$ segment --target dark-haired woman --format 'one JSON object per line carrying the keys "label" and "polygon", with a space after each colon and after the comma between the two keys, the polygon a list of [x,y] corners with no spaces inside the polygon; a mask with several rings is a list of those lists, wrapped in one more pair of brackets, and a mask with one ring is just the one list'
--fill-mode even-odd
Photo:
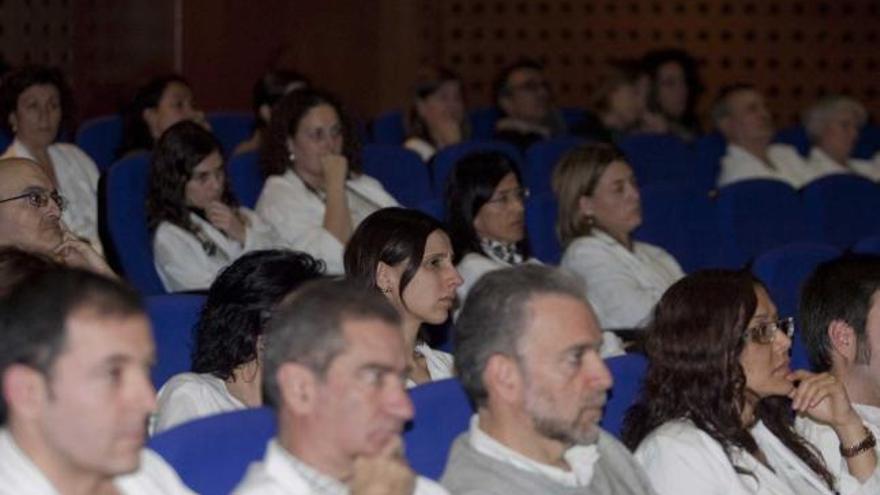
{"label": "dark-haired woman", "polygon": [[[864,495],[880,493],[880,481],[874,437],[851,406],[843,384],[829,374],[790,369],[788,356],[793,328],[791,318],[780,318],[764,287],[747,273],[717,270],[698,272],[675,283],[658,302],[653,323],[647,334],[646,350],[650,363],[639,400],[625,419],[624,439],[643,466],[659,495],[733,494],[830,495],[835,493]],[[828,466],[813,447],[793,428],[793,415],[801,415],[831,427],[838,437],[843,465]]]}
{"label": "dark-haired woman", "polygon": [[419,154],[425,162],[429,161],[437,151],[460,142],[467,138],[468,128],[461,81],[459,77],[447,69],[439,67],[424,67],[419,72],[412,93],[412,103],[407,116],[407,125],[408,137],[404,143],[405,147]]}
{"label": "dark-haired woman", "polygon": [[344,257],[346,276],[361,283],[365,287],[380,291],[395,307],[401,315],[405,342],[411,351],[407,356],[410,372],[406,386],[452,377],[453,373],[453,358],[449,354],[430,348],[420,334],[423,324],[441,324],[447,320],[456,300],[456,288],[463,282],[453,263],[453,249],[448,235],[441,223],[420,211],[401,208],[386,208],[373,213],[360,224],[352,236]]}
{"label": "dark-haired woman", "polygon": [[192,371],[174,376],[159,390],[157,410],[152,419],[152,433],[157,433],[181,423],[212,414],[262,405],[260,360],[262,336],[266,324],[276,305],[289,293],[307,281],[321,277],[324,271],[322,263],[303,253],[283,250],[266,250],[248,253],[222,271],[210,289],[206,303],[195,331],[195,346],[192,353]]}
{"label": "dark-haired woman", "polygon": [[397,202],[384,189],[378,181],[361,173],[359,165],[359,145],[352,126],[333,97],[318,91],[306,89],[290,93],[281,99],[273,110],[269,132],[261,154],[262,163],[267,180],[256,206],[257,212],[273,225],[289,247],[306,252],[324,261],[330,274],[343,274],[342,253],[355,227],[369,214],[383,207],[396,206]]}
{"label": "dark-haired woman", "polygon": [[689,142],[700,133],[700,125],[696,110],[698,99],[704,89],[698,74],[698,63],[691,55],[681,49],[662,49],[646,53],[641,60],[641,69],[646,77],[646,127],[673,134]]}
{"label": "dark-haired woman", "polygon": [[97,227],[97,187],[99,172],[93,160],[74,144],[57,142],[59,131],[70,123],[73,113],[71,91],[60,71],[56,69],[42,66],[29,66],[14,70],[4,77],[0,94],[0,105],[3,125],[11,132],[15,139],[1,158],[29,158],[38,164],[64,199],[66,206],[61,213],[62,222],[75,236],[88,241],[97,251],[102,252]]}
{"label": "dark-haired woman", "polygon": [[227,180],[219,143],[211,133],[194,122],[185,121],[174,125],[163,134],[158,143],[152,160],[147,208],[149,226],[153,236],[153,251],[156,268],[167,290],[172,291],[207,289],[220,270],[247,251],[279,246],[281,242],[274,230],[255,213],[237,204]]}
{"label": "dark-haired woman", "polygon": [[252,94],[252,106],[254,114],[254,132],[249,139],[238,144],[234,150],[232,155],[259,150],[265,139],[271,117],[272,109],[276,102],[289,92],[310,87],[308,79],[303,75],[293,71],[283,70],[271,70],[260,77],[253,87]]}

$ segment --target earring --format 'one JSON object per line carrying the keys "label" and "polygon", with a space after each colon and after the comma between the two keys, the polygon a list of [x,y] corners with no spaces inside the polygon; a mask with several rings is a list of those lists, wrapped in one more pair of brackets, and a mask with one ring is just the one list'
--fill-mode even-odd
{"label": "earring", "polygon": [[595,218],[592,214],[588,214],[587,213],[586,218],[587,227],[591,229],[595,227],[596,223]]}
{"label": "earring", "polygon": [[293,151],[290,151],[288,155],[290,162],[294,162],[296,157]]}
{"label": "earring", "polygon": [[391,293],[391,289],[387,287],[383,287],[380,289],[383,294],[387,296],[388,295]]}

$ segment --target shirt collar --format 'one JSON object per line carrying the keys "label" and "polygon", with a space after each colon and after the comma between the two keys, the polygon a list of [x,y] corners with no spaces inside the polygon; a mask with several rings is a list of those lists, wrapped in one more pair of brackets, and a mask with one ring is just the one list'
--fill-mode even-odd
{"label": "shirt collar", "polygon": [[304,484],[314,493],[324,495],[349,495],[349,489],[347,485],[336,479],[322,473],[301,461],[281,446],[277,439],[272,439],[267,449],[266,460],[266,473],[293,493],[303,492]]}
{"label": "shirt collar", "polygon": [[486,238],[480,238],[480,245],[487,256],[497,261],[510,265],[518,265],[524,262],[524,257],[520,251],[516,243],[506,243]]}

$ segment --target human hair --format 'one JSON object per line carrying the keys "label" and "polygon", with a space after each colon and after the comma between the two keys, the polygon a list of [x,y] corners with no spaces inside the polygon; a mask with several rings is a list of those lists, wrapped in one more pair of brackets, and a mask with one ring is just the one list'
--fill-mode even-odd
{"label": "human hair", "polygon": [[291,91],[310,87],[311,83],[306,76],[298,72],[290,70],[271,70],[262,75],[255,83],[252,90],[252,107],[255,118],[255,128],[260,129],[267,127],[270,122],[264,121],[260,111],[261,107],[265,105],[271,108],[286,94]]}
{"label": "human hair", "polygon": [[363,220],[354,231],[346,247],[343,258],[346,276],[356,284],[364,288],[377,289],[376,271],[380,261],[390,266],[407,263],[399,283],[399,291],[401,295],[416,274],[423,260],[425,245],[431,233],[438,231],[448,234],[444,225],[432,217],[417,210],[398,207],[390,207],[375,211]]}
{"label": "human hair", "polygon": [[[451,82],[458,83],[464,89],[459,75],[444,67],[434,66],[426,66],[419,69],[416,76],[416,80],[411,90],[411,100],[408,112],[406,116],[406,128],[408,136],[420,138],[431,143],[436,144],[430,134],[427,124],[417,111],[417,103],[433,95],[445,84]],[[467,139],[470,130],[467,117],[463,114],[463,120],[459,123],[462,133],[462,139]]]}
{"label": "human hair", "polygon": [[[650,51],[643,56],[640,62],[641,70],[651,78],[651,84],[648,94],[648,107],[657,110],[662,110],[659,106],[657,81],[661,67],[669,63],[674,63],[681,66],[688,92],[687,102],[683,115],[674,119],[689,129],[696,131],[699,127],[699,121],[696,111],[696,103],[705,89],[699,77],[697,61],[685,50],[674,48],[663,49]],[[665,115],[670,118],[674,116]]]}
{"label": "human hair", "polygon": [[[496,188],[503,178],[512,172],[522,187],[522,180],[515,162],[504,153],[495,150],[469,153],[457,161],[449,176],[446,189],[446,202],[448,214],[448,223],[452,242],[457,263],[467,253],[473,252],[487,255],[481,246],[480,241],[473,224],[480,210],[492,197]],[[526,258],[529,253],[529,241],[525,236],[517,245]]]}
{"label": "human hair", "polygon": [[802,121],[804,127],[811,141],[814,142],[818,141],[831,119],[838,114],[848,112],[854,116],[858,127],[863,126],[867,120],[867,113],[864,106],[856,100],[847,96],[841,95],[830,95],[819,100],[805,112]]}
{"label": "human hair", "polygon": [[828,334],[828,329],[832,322],[837,321],[843,322],[853,329],[856,339],[856,363],[867,364],[874,358],[871,353],[866,327],[868,315],[874,302],[874,296],[880,288],[880,256],[872,255],[849,255],[823,263],[809,276],[802,287],[799,311],[800,329],[812,365],[816,371],[829,371],[832,367],[832,357],[834,350]]}
{"label": "human hair", "polygon": [[265,176],[284,174],[293,165],[286,141],[297,133],[301,121],[310,110],[321,105],[329,105],[335,110],[342,126],[343,149],[342,153],[348,161],[350,173],[360,174],[360,142],[351,120],[345,110],[333,95],[311,88],[288,93],[279,100],[273,109],[266,141],[262,144],[261,155],[261,165]]}
{"label": "human hair", "polygon": [[600,84],[591,99],[593,109],[598,113],[604,113],[611,110],[611,100],[612,96],[620,87],[631,86],[635,87],[638,83],[640,73],[638,65],[634,61],[628,60],[623,60],[610,63],[610,71]]}
{"label": "human hair", "polygon": [[493,355],[500,354],[515,358],[519,355],[519,342],[531,318],[530,303],[537,297],[545,295],[560,295],[570,297],[587,304],[583,283],[571,274],[563,270],[542,265],[525,264],[520,266],[491,271],[480,278],[470,291],[454,328],[454,360],[459,379],[470,398],[478,406],[484,405],[488,397],[488,391],[483,380],[483,375],[488,361]]}
{"label": "human hair", "polygon": [[544,68],[542,64],[534,59],[526,58],[521,58],[502,68],[498,74],[493,84],[493,90],[494,100],[496,104],[500,108],[500,102],[501,98],[510,94],[509,79],[516,71],[527,69],[543,72]]}
{"label": "human hair", "polygon": [[0,298],[6,297],[16,285],[39,274],[61,267],[61,264],[41,253],[24,250],[13,245],[0,246]]}
{"label": "human hair", "polygon": [[552,187],[558,201],[559,212],[557,222],[557,231],[563,246],[566,246],[579,237],[591,234],[592,228],[590,220],[580,212],[580,197],[593,195],[602,176],[611,164],[616,161],[626,161],[625,154],[615,146],[609,143],[588,143],[574,148],[567,152],[555,166],[552,177]]}
{"label": "human hair", "polygon": [[148,126],[143,117],[144,110],[157,108],[162,97],[168,87],[175,82],[190,88],[189,82],[180,75],[176,74],[166,74],[152,79],[145,85],[137,90],[133,99],[123,110],[123,138],[116,154],[118,159],[130,152],[144,150],[148,151],[153,149],[155,143]]}
{"label": "human hair", "polygon": [[756,87],[752,84],[741,82],[728,85],[722,87],[712,105],[710,113],[713,124],[718,127],[723,119],[729,116],[731,112],[730,103],[730,97],[737,93],[747,91],[757,91]]}
{"label": "human hair", "polygon": [[265,334],[265,352],[263,360],[263,394],[265,403],[275,409],[281,402],[281,396],[276,376],[279,368],[289,362],[301,364],[323,379],[333,360],[345,350],[344,324],[351,321],[377,320],[396,326],[400,326],[400,316],[388,300],[375,290],[369,290],[350,280],[336,280],[311,281],[283,301],[273,317]]}
{"label": "human hair", "polygon": [[[755,455],[759,451],[758,445],[740,416],[746,404],[747,387],[745,372],[739,360],[745,346],[744,334],[758,304],[755,289],[764,286],[747,271],[703,270],[684,277],[669,288],[655,307],[653,321],[646,332],[645,349],[649,363],[638,400],[626,415],[622,436],[627,446],[634,450],[649,433],[669,421],[688,420],[720,444],[737,473],[750,474],[747,469],[736,464],[733,453],[738,448]],[[787,397],[777,396],[760,399],[753,413],[784,445],[803,461],[833,489],[833,478],[812,448],[793,428],[790,401]]]}
{"label": "human hair", "polygon": [[[191,208],[187,205],[186,192],[186,185],[193,175],[193,170],[212,153],[222,153],[222,147],[210,131],[191,121],[181,121],[168,128],[159,139],[151,161],[148,189],[147,208],[148,227],[153,234],[161,223],[166,221],[182,228],[197,237],[205,250],[210,254],[213,244],[190,218]],[[224,204],[237,209],[238,203],[231,189],[230,180],[225,180],[221,200]]]}
{"label": "human hair", "polygon": [[[139,296],[132,288],[115,281],[82,269],[59,267],[33,274],[26,283],[17,284],[7,296],[0,301],[0,379],[11,366],[23,365],[38,371],[49,379],[55,363],[64,350],[67,336],[67,325],[71,317],[85,311],[103,318],[111,317],[122,318],[144,315],[145,311]],[[0,393],[0,425],[5,424],[8,412],[5,397]]]}
{"label": "human hair", "polygon": [[46,85],[55,87],[58,92],[61,115],[61,121],[59,127],[59,132],[72,129],[75,111],[72,91],[60,69],[48,66],[34,65],[29,65],[9,71],[3,76],[0,88],[0,110],[2,117],[0,124],[5,131],[15,134],[8,117],[17,110],[18,100],[22,93],[33,86]]}
{"label": "human hair", "polygon": [[322,277],[325,271],[324,263],[305,253],[286,250],[261,250],[245,254],[223,270],[211,285],[206,302],[195,328],[195,343],[192,353],[192,371],[198,373],[209,373],[223,380],[230,378],[237,367],[257,359],[259,340],[273,311],[283,297],[308,281]]}

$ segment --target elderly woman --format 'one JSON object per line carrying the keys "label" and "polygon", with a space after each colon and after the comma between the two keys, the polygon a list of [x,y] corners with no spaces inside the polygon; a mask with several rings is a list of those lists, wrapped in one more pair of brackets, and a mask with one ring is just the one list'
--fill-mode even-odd
{"label": "elderly woman", "polygon": [[865,124],[867,116],[865,108],[857,101],[849,97],[837,95],[821,99],[805,113],[803,124],[813,144],[807,163],[817,177],[839,173],[849,173],[861,175],[875,181],[880,180],[880,160],[864,160],[851,157],[851,153],[856,143],[861,127]]}
{"label": "elderly woman", "polygon": [[[626,417],[624,438],[660,495],[702,494],[863,495],[880,493],[880,481],[874,435],[853,410],[843,385],[829,374],[789,369],[789,351],[793,329],[791,318],[780,318],[764,287],[747,273],[717,270],[694,273],[673,285],[660,300],[646,343],[649,366],[642,387],[642,395]],[[831,426],[838,437],[843,461],[838,465],[827,464],[793,426],[794,414]]]}
{"label": "elderly woman", "polygon": [[565,250],[560,265],[583,277],[588,288],[587,295],[603,329],[630,329],[644,326],[654,305],[669,286],[684,275],[675,259],[660,247],[634,241],[631,234],[642,222],[639,189],[632,170],[621,151],[609,144],[597,143],[580,146],[567,153],[556,166],[552,180],[553,187],[559,202],[558,230]]}
{"label": "elderly woman", "polygon": [[281,250],[267,250],[248,253],[240,258],[221,273],[210,289],[206,303],[195,329],[195,344],[192,354],[192,371],[173,376],[159,391],[157,410],[152,419],[151,426],[152,433],[157,433],[184,422],[208,415],[262,405],[260,356],[262,352],[262,335],[268,320],[277,304],[289,293],[308,281],[323,276],[323,265],[306,254]]}
{"label": "elderly woman", "polygon": [[170,127],[178,122],[185,120],[194,121],[207,128],[208,124],[203,113],[195,104],[192,90],[188,82],[180,75],[170,74],[154,78],[138,90],[133,100],[124,112],[123,133],[123,141],[116,155],[120,158],[134,153],[151,151],[162,134]]}
{"label": "elderly woman", "polygon": [[64,199],[65,207],[61,213],[61,221],[74,235],[88,241],[96,250],[101,251],[97,225],[97,186],[99,173],[95,162],[74,144],[57,142],[59,131],[69,123],[73,112],[71,91],[59,70],[40,66],[29,66],[5,74],[0,92],[0,102],[3,117],[2,122],[16,138],[1,158],[29,158],[37,163]]}
{"label": "elderly woman", "polygon": [[412,104],[407,117],[407,126],[408,136],[403,146],[418,153],[425,162],[429,161],[437,151],[466,139],[469,131],[461,80],[458,76],[447,69],[439,67],[425,67],[420,70],[414,87]]}
{"label": "elderly woman", "polygon": [[346,276],[367,288],[380,291],[401,314],[404,339],[410,352],[406,355],[409,371],[407,386],[411,387],[421,383],[451,377],[453,373],[453,360],[452,355],[430,348],[420,333],[424,324],[442,324],[447,320],[456,300],[456,289],[463,282],[453,263],[453,248],[447,232],[441,223],[420,211],[400,208],[387,208],[373,213],[362,222],[353,235],[345,253]]}
{"label": "elderly woman", "polygon": [[152,160],[147,204],[148,224],[153,236],[153,249],[155,264],[160,278],[168,291],[207,289],[221,269],[248,251],[279,246],[281,241],[274,229],[252,211],[237,204],[227,180],[220,144],[212,134],[194,122],[182,121],[169,128],[159,140]]}
{"label": "elderly woman", "polygon": [[273,110],[269,131],[261,156],[263,169],[267,179],[256,206],[256,211],[268,220],[291,248],[306,252],[325,261],[329,274],[343,273],[342,256],[353,230],[368,215],[381,208],[398,205],[395,199],[387,193],[378,181],[361,173],[359,163],[359,146],[352,126],[334,98],[322,92],[307,89],[290,93],[281,99]]}

